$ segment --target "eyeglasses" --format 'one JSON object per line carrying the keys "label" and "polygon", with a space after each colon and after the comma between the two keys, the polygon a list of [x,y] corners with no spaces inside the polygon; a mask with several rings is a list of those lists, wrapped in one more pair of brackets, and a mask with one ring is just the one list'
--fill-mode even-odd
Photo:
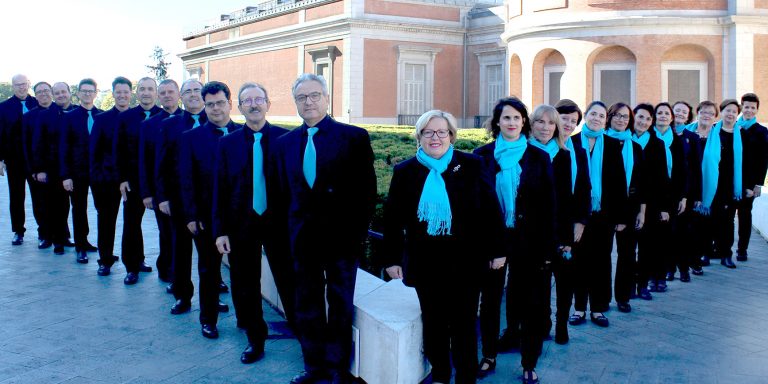
{"label": "eyeglasses", "polygon": [[186,96],[194,93],[195,94],[200,94],[201,92],[201,88],[191,88],[181,92],[182,96]]}
{"label": "eyeglasses", "polygon": [[300,104],[305,103],[308,98],[313,102],[317,102],[321,99],[322,93],[318,92],[313,92],[308,95],[298,95],[294,96],[296,102]]}
{"label": "eyeglasses", "polygon": [[247,106],[262,105],[266,104],[266,103],[268,99],[263,97],[256,97],[254,98],[250,98],[243,100],[240,101],[240,105]]}
{"label": "eyeglasses", "polygon": [[39,91],[35,91],[35,94],[38,95],[47,94],[51,94],[51,90],[46,88]]}
{"label": "eyeglasses", "polygon": [[85,95],[91,95],[96,93],[96,90],[80,90],[77,92],[83,93]]}
{"label": "eyeglasses", "polygon": [[630,116],[631,115],[625,114],[617,114],[613,117],[619,120],[629,120]]}
{"label": "eyeglasses", "polygon": [[715,116],[715,112],[709,111],[701,111],[697,114],[704,116]]}
{"label": "eyeglasses", "polygon": [[450,135],[450,131],[448,130],[436,130],[438,131],[430,130],[424,130],[421,132],[421,136],[425,138],[431,138],[436,135],[440,138],[446,138]]}
{"label": "eyeglasses", "polygon": [[206,102],[205,105],[206,108],[212,108],[217,107],[222,108],[228,104],[230,102],[227,100],[219,100],[215,102]]}
{"label": "eyeglasses", "polygon": [[29,83],[16,83],[12,85],[14,86],[12,87],[21,88],[25,88],[29,87]]}

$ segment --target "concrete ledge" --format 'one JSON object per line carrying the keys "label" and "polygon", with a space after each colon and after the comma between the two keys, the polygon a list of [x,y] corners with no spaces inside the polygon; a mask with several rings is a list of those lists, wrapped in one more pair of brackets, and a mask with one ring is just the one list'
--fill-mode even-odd
{"label": "concrete ledge", "polygon": [[768,240],[768,198],[764,195],[762,195],[754,200],[753,211],[753,226],[761,235],[764,239]]}

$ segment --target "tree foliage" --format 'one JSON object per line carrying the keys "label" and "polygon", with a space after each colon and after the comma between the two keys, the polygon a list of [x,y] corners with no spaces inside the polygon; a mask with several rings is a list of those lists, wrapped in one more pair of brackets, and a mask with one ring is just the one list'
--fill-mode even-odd
{"label": "tree foliage", "polygon": [[168,55],[160,46],[154,46],[153,53],[149,56],[153,61],[153,65],[146,65],[149,71],[154,75],[155,79],[159,82],[166,79],[168,75],[168,68],[171,63],[165,59]]}

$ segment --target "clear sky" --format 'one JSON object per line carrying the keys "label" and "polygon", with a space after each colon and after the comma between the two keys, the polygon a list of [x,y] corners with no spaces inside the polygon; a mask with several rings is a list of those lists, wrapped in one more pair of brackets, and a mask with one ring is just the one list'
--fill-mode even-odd
{"label": "clear sky", "polygon": [[170,55],[165,58],[172,63],[168,76],[180,81],[184,78],[180,60],[176,55],[184,49],[183,34],[187,31],[219,20],[220,15],[258,3],[263,0],[239,0],[188,1],[172,0],[134,0],[124,1],[98,0],[1,0],[0,8],[0,82],[10,82],[13,75],[20,73],[27,75],[32,83],[39,81],[76,83],[84,77],[93,77],[101,89],[108,89],[115,76],[125,76],[134,81],[151,74],[145,66],[154,63],[150,57],[155,45],[160,46]]}

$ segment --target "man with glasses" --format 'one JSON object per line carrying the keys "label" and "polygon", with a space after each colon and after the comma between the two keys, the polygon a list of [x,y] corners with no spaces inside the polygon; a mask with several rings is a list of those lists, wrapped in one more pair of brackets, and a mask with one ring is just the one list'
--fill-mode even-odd
{"label": "man with glasses", "polygon": [[97,90],[96,81],[87,77],[79,82],[77,95],[81,105],[71,111],[66,113],[60,139],[60,175],[63,188],[70,194],[73,220],[75,245],[77,256],[76,261],[83,264],[88,263],[87,252],[97,250],[88,241],[89,228],[87,214],[87,205],[88,189],[90,184],[89,143],[95,116],[103,111],[94,106]]}
{"label": "man with glasses", "polygon": [[736,203],[738,211],[738,233],[739,237],[737,249],[737,261],[746,262],[748,258],[748,247],[752,229],[752,210],[755,198],[760,196],[768,168],[768,129],[756,121],[760,102],[758,96],[753,93],[746,93],[741,97],[742,109],[742,115],[737,122],[742,133],[743,141],[743,162],[744,166],[743,177],[743,187],[746,191],[741,201]]}
{"label": "man with glasses", "polygon": [[117,133],[119,115],[129,109],[132,93],[132,83],[126,77],[118,76],[112,83],[112,94],[116,104],[109,110],[94,117],[94,121],[89,139],[89,151],[90,183],[94,204],[97,211],[97,243],[99,250],[99,257],[97,275],[102,276],[108,276],[115,261],[113,255],[117,216],[119,211],[120,194],[113,147],[114,138]]}
{"label": "man with glasses", "polygon": [[69,194],[62,188],[62,181],[59,175],[60,167],[60,133],[63,129],[65,112],[72,111],[76,107],[71,104],[71,96],[69,84],[62,82],[56,82],[52,88],[53,97],[55,102],[46,110],[41,112],[38,124],[32,125],[30,162],[32,175],[46,190],[47,201],[46,221],[49,225],[50,234],[54,247],[54,254],[60,255],[64,253],[64,247],[75,245],[69,241],[70,234],[68,220],[70,208]]}
{"label": "man with glasses", "polygon": [[264,246],[289,325],[293,325],[293,310],[294,292],[292,278],[292,266],[285,242],[278,239],[274,230],[277,220],[284,221],[273,217],[268,195],[267,174],[271,144],[288,130],[270,124],[265,117],[271,105],[265,87],[254,83],[245,83],[240,89],[238,96],[240,111],[246,119],[245,127],[220,138],[216,159],[216,168],[213,195],[213,212],[212,229],[219,253],[228,255],[232,285],[232,297],[239,326],[246,331],[248,345],[241,355],[241,362],[245,364],[253,363],[263,357],[268,328],[263,319],[260,278],[262,246]]}
{"label": "man with glasses", "polygon": [[[275,217],[286,217],[287,223],[282,226],[289,243],[294,266],[296,286],[296,331],[303,350],[305,371],[293,378],[292,383],[313,383],[327,379],[334,383],[344,383],[350,381],[348,372],[351,353],[353,301],[357,268],[364,251],[364,244],[376,197],[376,178],[373,166],[373,154],[368,133],[361,128],[337,122],[327,115],[329,97],[325,78],[311,74],[303,74],[295,81],[292,91],[298,112],[304,124],[276,140],[273,163],[275,180],[268,181],[275,186]],[[328,307],[326,317],[326,298]]]}
{"label": "man with glasses", "polygon": [[13,95],[8,99],[0,103],[0,177],[7,169],[9,190],[11,225],[14,236],[12,240],[12,245],[22,245],[25,231],[25,212],[24,207],[27,173],[22,142],[22,116],[30,110],[38,106],[36,98],[29,95],[30,82],[25,75],[19,74],[12,78]]}
{"label": "man with glasses", "polygon": [[22,136],[24,160],[27,175],[30,175],[29,186],[32,202],[33,214],[38,225],[38,249],[46,249],[52,246],[50,230],[46,218],[48,207],[44,184],[37,180],[37,176],[32,170],[32,160],[34,153],[32,150],[32,136],[35,130],[35,127],[39,125],[42,112],[47,110],[53,103],[51,87],[47,82],[39,82],[33,86],[33,90],[38,101],[38,106],[30,110],[25,114],[23,119]]}
{"label": "man with glasses", "polygon": [[[155,168],[156,146],[162,121],[170,116],[180,115],[182,111],[179,107],[180,94],[178,85],[173,79],[167,79],[160,82],[158,89],[158,93],[162,110],[148,119],[140,122],[138,158],[139,195],[145,208],[154,210],[156,193],[155,182]],[[159,235],[159,252],[156,262],[159,279],[165,282],[171,282],[172,239],[170,218],[158,209],[155,214]]]}
{"label": "man with glasses", "polygon": [[222,255],[218,253],[212,233],[212,202],[215,166],[215,152],[219,138],[242,127],[230,120],[231,102],[231,94],[227,85],[217,81],[210,81],[202,88],[201,92],[208,120],[205,124],[182,133],[179,148],[179,167],[181,194],[183,204],[182,213],[187,228],[193,237],[198,256],[200,319],[204,338],[218,338],[217,322],[219,310],[225,311],[219,300],[219,282],[221,278],[221,261]]}
{"label": "man with glasses", "polygon": [[143,235],[141,225],[145,209],[143,202],[139,194],[139,138],[140,124],[162,110],[155,105],[157,98],[157,85],[155,80],[146,76],[137,82],[136,94],[139,104],[125,112],[120,114],[117,133],[114,138],[116,169],[119,181],[119,191],[122,196],[123,204],[123,213],[122,260],[127,272],[124,283],[129,286],[138,282],[139,272],[151,272],[152,268],[145,262]]}

